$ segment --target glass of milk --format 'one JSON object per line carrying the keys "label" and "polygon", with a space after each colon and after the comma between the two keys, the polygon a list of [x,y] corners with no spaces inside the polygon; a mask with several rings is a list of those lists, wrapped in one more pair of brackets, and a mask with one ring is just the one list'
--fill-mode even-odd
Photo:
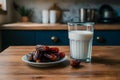
{"label": "glass of milk", "polygon": [[94,27],[94,23],[92,22],[78,23],[74,23],[70,22],[72,23],[68,23],[68,32],[70,47],[70,57],[71,59],[80,60],[82,62],[91,62],[92,47],[93,35]]}

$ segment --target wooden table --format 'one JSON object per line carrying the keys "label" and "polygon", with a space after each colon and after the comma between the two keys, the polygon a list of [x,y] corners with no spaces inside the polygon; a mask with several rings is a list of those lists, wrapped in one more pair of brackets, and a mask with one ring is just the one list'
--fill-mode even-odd
{"label": "wooden table", "polygon": [[[90,63],[81,63],[81,67],[79,68],[72,68],[69,63],[60,65],[55,67],[43,68],[37,68],[29,66],[21,60],[21,57],[26,54],[34,50],[35,50],[35,46],[11,46],[5,50],[4,51],[0,53],[0,80],[120,80],[120,46],[95,46],[93,47],[92,62]],[[60,50],[65,52],[68,57],[69,57],[69,47],[67,46],[56,46],[60,48]]]}

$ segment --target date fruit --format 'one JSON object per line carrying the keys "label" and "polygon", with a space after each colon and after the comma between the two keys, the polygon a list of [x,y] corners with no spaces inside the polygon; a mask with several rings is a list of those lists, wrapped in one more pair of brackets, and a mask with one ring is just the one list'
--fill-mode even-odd
{"label": "date fruit", "polygon": [[37,44],[36,49],[34,52],[27,54],[27,55],[29,61],[40,63],[38,62],[50,62],[57,61],[65,57],[65,53],[63,52],[59,52],[59,48],[55,47],[50,47],[43,45],[38,45]]}
{"label": "date fruit", "polygon": [[59,54],[60,58],[61,58],[65,57],[65,53],[64,52],[60,52]]}
{"label": "date fruit", "polygon": [[80,61],[78,60],[71,60],[70,64],[71,64],[72,67],[79,67],[80,65]]}

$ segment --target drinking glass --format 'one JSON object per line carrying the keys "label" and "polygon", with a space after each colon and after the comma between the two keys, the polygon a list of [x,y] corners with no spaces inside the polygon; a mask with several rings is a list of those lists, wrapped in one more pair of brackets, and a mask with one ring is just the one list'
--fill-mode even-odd
{"label": "drinking glass", "polygon": [[76,60],[80,60],[82,62],[91,62],[92,47],[93,38],[94,30],[94,22],[90,22],[78,23],[70,22],[72,23],[68,23],[68,33],[70,48],[70,56],[71,60],[75,59]]}

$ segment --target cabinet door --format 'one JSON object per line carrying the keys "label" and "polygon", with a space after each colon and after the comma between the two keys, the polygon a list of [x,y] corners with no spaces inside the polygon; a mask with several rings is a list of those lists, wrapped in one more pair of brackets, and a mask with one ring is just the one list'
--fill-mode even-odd
{"label": "cabinet door", "polygon": [[35,35],[35,32],[33,31],[20,31],[14,30],[16,31],[12,30],[4,30],[6,31],[2,31],[2,49],[4,49],[9,46],[16,45],[34,45],[35,43],[35,37],[34,39]]}
{"label": "cabinet door", "polygon": [[120,30],[113,30],[105,31],[107,30],[103,31],[95,31],[93,42],[94,45],[112,45],[110,46],[115,45],[120,45]]}
{"label": "cabinet door", "polygon": [[[53,30],[52,31],[50,30],[50,31],[46,30],[45,31],[38,31],[36,32],[36,44],[44,44],[44,45],[68,45],[70,43],[68,42],[68,32],[67,31]],[[54,39],[58,39],[54,41]],[[53,38],[51,39],[51,38]],[[53,40],[52,39],[53,39]]]}

